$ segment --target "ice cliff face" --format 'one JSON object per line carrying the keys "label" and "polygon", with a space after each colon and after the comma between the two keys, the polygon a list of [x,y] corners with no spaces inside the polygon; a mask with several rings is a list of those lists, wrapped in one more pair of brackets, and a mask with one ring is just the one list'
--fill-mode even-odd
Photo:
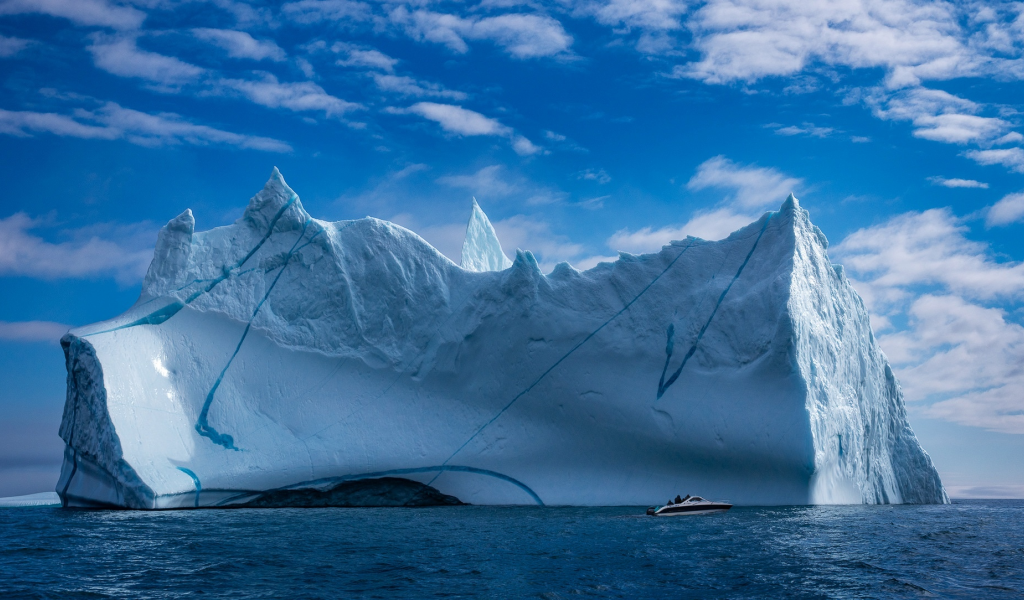
{"label": "ice cliff face", "polygon": [[828,262],[825,239],[792,197],[777,211],[715,243],[689,237],[648,256],[628,255],[581,273],[564,262],[544,276],[531,253],[519,251],[510,265],[487,218],[474,202],[461,268],[404,227],[372,218],[331,223],[311,219],[277,171],[234,225],[197,233],[189,210],[163,227],[139,302],[116,319],[73,330],[62,341],[68,366],[68,396],[60,434],[68,445],[58,491],[67,506],[182,507],[319,503],[346,505],[429,503],[643,505],[686,491],[745,504],[798,504],[816,502],[947,502],[937,473],[907,423],[901,390],[871,333],[867,312],[840,269]]}

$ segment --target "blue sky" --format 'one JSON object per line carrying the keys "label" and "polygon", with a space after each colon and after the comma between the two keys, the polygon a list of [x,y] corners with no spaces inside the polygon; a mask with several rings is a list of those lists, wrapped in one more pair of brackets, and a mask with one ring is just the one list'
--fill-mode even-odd
{"label": "blue sky", "polygon": [[333,220],[373,215],[407,225],[457,262],[473,195],[487,211],[506,249],[531,249],[547,268],[564,259],[583,269],[622,251],[645,252],[690,234],[715,240],[780,204],[792,190],[831,242],[830,257],[844,266],[869,307],[878,337],[905,389],[912,424],[954,496],[1024,496],[1024,141],[1020,99],[1024,97],[1024,6],[1015,3],[803,0],[420,1],[307,0],[245,4],[228,0],[0,0],[0,155],[4,169],[0,218],[0,496],[52,489],[63,445],[56,434],[64,399],[64,362],[56,341],[67,328],[115,316],[136,300],[158,227],[189,207],[200,230],[231,223],[277,165],[313,216]]}

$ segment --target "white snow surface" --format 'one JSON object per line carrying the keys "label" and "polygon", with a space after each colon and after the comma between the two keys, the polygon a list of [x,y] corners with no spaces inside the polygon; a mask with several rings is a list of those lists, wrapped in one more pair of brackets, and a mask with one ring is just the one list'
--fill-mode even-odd
{"label": "white snow surface", "polygon": [[467,227],[467,232],[462,251],[461,264],[462,268],[473,271],[501,271],[511,267],[513,263],[507,257],[502,250],[499,240],[493,227],[486,215],[479,206],[474,197],[472,203],[471,215]]}
{"label": "white snow surface", "polygon": [[792,196],[776,211],[716,243],[690,237],[643,256],[627,255],[582,272],[563,262],[545,276],[531,253],[520,251],[508,266],[493,229],[475,202],[460,268],[408,229],[374,218],[332,223],[311,219],[277,170],[235,224],[197,233],[189,210],[163,227],[138,303],[115,319],[72,330],[62,341],[68,365],[68,395],[60,433],[67,445],[58,491],[67,506],[120,506],[143,509],[231,505],[263,490],[329,486],[341,481],[388,476],[410,478],[474,504],[648,505],[682,492],[742,504],[949,502],[938,476],[907,422],[902,392],[870,329],[868,314],[840,268],[827,260],[827,241]]}

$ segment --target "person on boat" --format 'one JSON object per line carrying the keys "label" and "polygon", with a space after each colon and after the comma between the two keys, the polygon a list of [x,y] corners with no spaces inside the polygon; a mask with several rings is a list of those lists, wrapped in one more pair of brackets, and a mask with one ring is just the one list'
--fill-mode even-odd
{"label": "person on boat", "polygon": [[683,500],[678,494],[675,498],[674,502],[675,504],[679,504],[684,501]]}
{"label": "person on boat", "polygon": [[[681,500],[680,501],[680,502],[684,502],[690,498],[692,497],[688,494],[687,493],[686,497]],[[678,495],[677,498],[678,500]]]}

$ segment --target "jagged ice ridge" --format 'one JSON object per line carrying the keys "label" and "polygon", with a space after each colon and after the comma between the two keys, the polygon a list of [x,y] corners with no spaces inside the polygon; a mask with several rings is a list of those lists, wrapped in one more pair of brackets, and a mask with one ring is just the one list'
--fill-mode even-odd
{"label": "jagged ice ridge", "polygon": [[277,170],[235,224],[199,233],[188,209],[162,228],[138,303],[115,319],[75,329],[62,339],[68,371],[67,398],[60,434],[67,444],[57,490],[65,506],[116,506],[140,509],[302,503],[304,498],[341,505],[450,503],[582,505],[646,505],[683,491],[745,504],[948,502],[939,477],[908,424],[901,389],[871,331],[868,314],[840,267],[828,261],[826,239],[791,195],[780,208],[717,243],[690,237],[648,255],[626,255],[582,272],[563,262],[545,276],[531,252],[517,251],[514,262],[505,257],[492,225],[474,200],[460,267],[408,229],[374,218],[329,223],[311,218]]}

